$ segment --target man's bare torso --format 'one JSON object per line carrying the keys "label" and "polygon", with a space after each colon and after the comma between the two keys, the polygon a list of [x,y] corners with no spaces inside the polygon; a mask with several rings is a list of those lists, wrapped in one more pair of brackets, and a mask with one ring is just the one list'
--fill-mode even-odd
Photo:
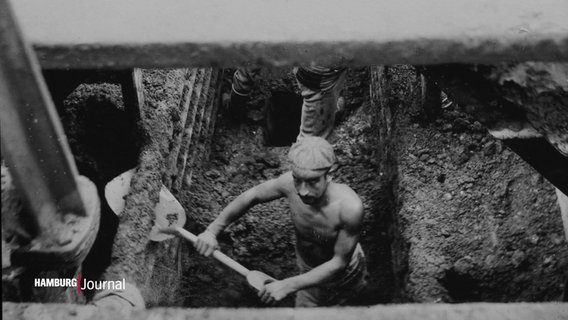
{"label": "man's bare torso", "polygon": [[289,204],[291,212],[291,218],[294,224],[296,235],[296,249],[297,253],[303,261],[311,267],[315,267],[331,259],[334,254],[334,249],[338,233],[342,226],[341,215],[347,213],[343,212],[345,202],[350,201],[360,201],[354,191],[346,185],[330,182],[326,191],[322,202],[317,206],[311,206],[303,203],[296,191],[290,177],[290,182],[286,187]]}

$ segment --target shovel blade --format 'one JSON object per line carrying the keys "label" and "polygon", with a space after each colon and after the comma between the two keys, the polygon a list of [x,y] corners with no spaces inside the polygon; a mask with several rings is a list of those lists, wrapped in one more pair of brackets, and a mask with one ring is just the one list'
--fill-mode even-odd
{"label": "shovel blade", "polygon": [[[159,196],[159,201],[154,209],[155,217],[154,225],[149,235],[149,239],[153,241],[163,241],[174,237],[174,233],[159,232],[161,228],[181,227],[185,224],[186,220],[185,210],[173,195],[163,184]],[[125,205],[125,196],[130,192],[130,185],[135,169],[131,169],[123,173],[109,182],[105,187],[105,197],[110,207],[116,215],[120,215],[124,209]]]}
{"label": "shovel blade", "polygon": [[251,270],[247,275],[247,281],[251,287],[255,288],[258,292],[259,291],[264,287],[264,285],[274,281],[276,281],[276,279],[262,272],[254,270]]}

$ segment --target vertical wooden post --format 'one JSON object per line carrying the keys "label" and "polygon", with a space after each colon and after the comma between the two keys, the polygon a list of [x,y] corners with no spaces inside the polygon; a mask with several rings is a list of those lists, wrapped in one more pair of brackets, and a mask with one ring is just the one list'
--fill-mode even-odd
{"label": "vertical wooden post", "polygon": [[143,86],[142,77],[142,70],[138,68],[133,68],[135,69],[130,69],[121,73],[119,81],[121,85],[121,89],[126,110],[129,115],[134,117],[137,121],[141,119],[141,113],[143,108],[144,102]]}
{"label": "vertical wooden post", "polygon": [[31,225],[28,230],[31,237],[29,244],[12,252],[11,264],[27,268],[27,278],[20,281],[34,298],[61,301],[60,295],[49,290],[39,293],[29,279],[42,275],[45,270],[55,270],[47,275],[67,276],[75,272],[91,247],[98,228],[99,206],[96,188],[92,182],[79,175],[59,119],[41,74],[39,65],[33,52],[23,39],[15,17],[7,0],[0,0],[0,121],[2,154],[26,207],[23,213],[28,215]]}
{"label": "vertical wooden post", "polygon": [[0,5],[0,65],[0,117],[2,152],[29,209],[36,215],[33,220],[37,223],[35,233],[39,234],[49,232],[51,224],[58,212],[72,213],[81,216],[85,216],[85,211],[78,191],[75,179],[78,173],[57,114],[42,77],[38,63],[31,49],[24,42],[7,0],[1,0]]}

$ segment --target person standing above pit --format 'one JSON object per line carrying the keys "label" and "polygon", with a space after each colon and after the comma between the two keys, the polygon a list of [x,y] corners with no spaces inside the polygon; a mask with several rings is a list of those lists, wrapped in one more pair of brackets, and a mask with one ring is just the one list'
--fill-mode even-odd
{"label": "person standing above pit", "polygon": [[341,305],[350,304],[358,299],[366,285],[367,272],[365,258],[359,240],[364,215],[362,202],[358,195],[347,185],[333,182],[329,173],[336,160],[332,147],[324,138],[307,136],[301,139],[291,147],[288,156],[292,163],[292,170],[276,178],[260,184],[246,191],[229,203],[215,220],[198,237],[195,247],[199,253],[209,257],[218,246],[217,237],[226,227],[239,218],[250,208],[259,203],[267,202],[284,197],[288,200],[296,237],[296,255],[300,273],[299,275],[265,284],[259,294],[260,299],[267,304],[279,301],[296,292],[296,307],[307,307]]}
{"label": "person standing above pit", "polygon": [[[307,136],[316,136],[327,138],[332,131],[334,125],[336,112],[338,108],[339,94],[342,88],[347,68],[341,67],[331,68],[319,66],[307,66],[293,69],[294,74],[303,99],[300,130],[298,139]],[[237,115],[237,118],[241,118],[244,111],[244,105],[248,100],[255,84],[260,76],[261,69],[257,68],[239,68],[233,75],[232,88],[229,109]]]}

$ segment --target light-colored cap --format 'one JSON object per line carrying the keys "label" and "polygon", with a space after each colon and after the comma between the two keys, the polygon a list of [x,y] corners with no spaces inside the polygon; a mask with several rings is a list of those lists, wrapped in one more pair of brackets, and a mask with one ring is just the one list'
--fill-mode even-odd
{"label": "light-colored cap", "polygon": [[335,163],[336,159],[333,148],[329,142],[323,138],[319,137],[303,137],[290,148],[288,156],[292,163],[293,167],[293,171],[304,173],[307,175],[320,175],[327,172]]}

